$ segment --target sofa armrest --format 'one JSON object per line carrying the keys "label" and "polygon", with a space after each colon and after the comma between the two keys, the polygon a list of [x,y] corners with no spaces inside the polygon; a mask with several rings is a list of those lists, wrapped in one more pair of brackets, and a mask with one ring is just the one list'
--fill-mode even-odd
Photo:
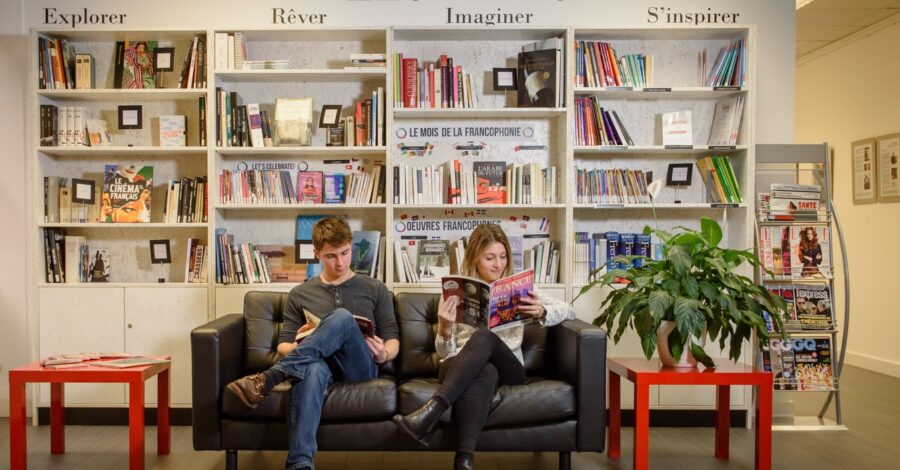
{"label": "sofa armrest", "polygon": [[192,367],[192,412],[193,444],[195,450],[221,450],[221,421],[222,417],[221,398],[222,392],[226,384],[240,377],[242,369],[241,352],[244,339],[244,320],[242,314],[229,314],[194,329],[191,333]]}
{"label": "sofa armrest", "polygon": [[606,408],[606,334],[604,330],[580,320],[568,320],[550,329],[550,341],[549,345],[556,369],[557,377],[574,385],[576,389],[577,424],[577,451],[603,451],[605,446]]}

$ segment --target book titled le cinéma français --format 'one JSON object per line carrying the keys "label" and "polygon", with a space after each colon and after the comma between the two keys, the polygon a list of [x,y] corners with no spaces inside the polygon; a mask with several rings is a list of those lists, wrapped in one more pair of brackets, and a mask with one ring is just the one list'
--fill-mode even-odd
{"label": "book titled le cin\u00e9ma fran\u00e7ais", "polygon": [[150,222],[151,194],[153,171],[153,166],[142,166],[142,167],[107,164],[104,169],[104,179],[101,199],[99,219],[102,222]]}
{"label": "book titled le cin\u00e9ma fran\u00e7ais", "polygon": [[442,295],[444,299],[455,296],[460,299],[457,309],[457,322],[477,328],[487,328],[496,331],[528,323],[534,318],[521,315],[518,311],[518,306],[522,297],[527,297],[534,287],[534,269],[529,270],[489,283],[480,279],[466,276],[446,276],[441,279]]}

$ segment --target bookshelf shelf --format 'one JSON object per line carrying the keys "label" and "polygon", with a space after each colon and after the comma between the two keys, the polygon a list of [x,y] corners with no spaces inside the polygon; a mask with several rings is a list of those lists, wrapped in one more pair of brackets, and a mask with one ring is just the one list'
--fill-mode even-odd
{"label": "bookshelf shelf", "polygon": [[555,209],[566,209],[566,204],[401,204],[403,205],[395,204],[393,207],[398,210],[403,210],[407,211],[421,209],[467,209],[471,210],[475,209],[490,210],[503,210],[512,209],[519,210],[526,209],[524,210]]}
{"label": "bookshelf shelf", "polygon": [[370,70],[320,69],[245,70],[233,70],[217,72],[215,76],[226,82],[245,82],[254,83],[277,82],[355,82],[369,80],[384,80],[386,76],[385,68],[374,68]]}
{"label": "bookshelf shelf", "polygon": [[575,96],[586,96],[591,95],[609,99],[654,100],[685,100],[718,99],[739,94],[746,94],[748,90],[744,87],[613,87],[579,87],[574,90]]}
{"label": "bookshelf shelf", "polygon": [[575,154],[581,156],[602,154],[605,155],[651,155],[663,158],[680,155],[703,155],[713,153],[719,154],[726,153],[731,154],[746,151],[750,148],[746,145],[740,145],[728,147],[717,146],[695,145],[690,148],[670,148],[660,145],[639,145],[637,146],[575,146],[573,150]]}
{"label": "bookshelf shelf", "polygon": [[207,228],[209,224],[205,223],[156,223],[153,222],[149,223],[39,223],[38,228],[61,228],[84,229],[119,230],[119,229],[132,230],[171,229],[186,229]]}
{"label": "bookshelf shelf", "polygon": [[78,90],[74,89],[58,90],[37,90],[38,96],[57,100],[76,101],[113,101],[117,102],[140,101],[166,101],[195,100],[201,97],[206,97],[207,89],[175,89],[150,89],[136,90],[114,89],[100,89]]}
{"label": "bookshelf shelf", "polygon": [[384,210],[387,206],[383,204],[218,204],[215,209],[224,210],[286,210],[321,211],[330,211],[328,212],[347,210],[366,210],[377,211]]}
{"label": "bookshelf shelf", "polygon": [[216,152],[225,156],[313,156],[317,155],[328,156],[344,155],[375,156],[379,155],[383,156],[387,149],[385,146],[306,146],[304,147],[216,147]]}
{"label": "bookshelf shelf", "polygon": [[429,108],[403,108],[401,109],[394,109],[393,114],[395,119],[429,118],[433,119],[442,118],[500,119],[560,118],[566,116],[567,110],[563,108],[439,108],[435,109]]}
{"label": "bookshelf shelf", "polygon": [[746,203],[738,204],[693,203],[686,203],[680,204],[670,203],[652,204],[574,204],[573,208],[579,210],[633,210],[637,209],[642,210],[651,210],[655,209],[660,210],[711,210],[742,209],[747,207]]}
{"label": "bookshelf shelf", "polygon": [[138,288],[142,289],[147,288],[153,289],[164,288],[179,288],[202,289],[208,289],[208,283],[202,283],[167,282],[163,283],[116,283],[88,282],[86,283],[38,283],[37,287],[44,289],[67,289],[71,288],[80,289],[116,288],[114,289],[129,288]]}
{"label": "bookshelf shelf", "polygon": [[207,148],[199,146],[179,147],[139,146],[134,147],[120,146],[109,146],[105,147],[101,146],[87,147],[53,147],[48,146],[37,149],[42,153],[55,156],[107,156],[118,155],[141,156],[157,155],[200,156],[206,159]]}
{"label": "bookshelf shelf", "polygon": [[[440,292],[440,283],[436,282],[420,283],[405,283],[395,282],[392,284],[395,289],[411,289],[432,290],[436,292]],[[536,283],[534,287],[538,290],[557,289],[562,289],[566,287],[565,284],[559,283],[553,283],[549,284],[541,283]]]}

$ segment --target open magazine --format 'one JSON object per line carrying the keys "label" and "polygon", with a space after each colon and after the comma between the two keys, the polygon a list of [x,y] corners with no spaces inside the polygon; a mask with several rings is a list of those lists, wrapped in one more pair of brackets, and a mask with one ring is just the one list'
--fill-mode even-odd
{"label": "open magazine", "polygon": [[[314,327],[299,333],[295,337],[295,342],[299,342],[313,332],[320,322],[321,318],[305,309],[303,311],[307,323],[314,325]],[[364,336],[371,337],[375,337],[375,326],[373,322],[367,318],[355,315],[353,317]]]}
{"label": "open magazine", "polygon": [[534,270],[529,270],[489,283],[480,279],[461,275],[441,277],[442,293],[444,300],[454,295],[460,299],[457,309],[457,321],[477,328],[487,328],[497,331],[533,321],[533,317],[521,315],[518,311],[519,301],[533,290],[534,278]]}

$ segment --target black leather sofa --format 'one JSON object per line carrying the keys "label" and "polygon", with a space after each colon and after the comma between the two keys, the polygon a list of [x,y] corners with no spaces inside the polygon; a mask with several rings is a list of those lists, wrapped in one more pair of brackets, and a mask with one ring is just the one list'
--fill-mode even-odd
{"label": "black leather sofa", "polygon": [[[478,442],[478,451],[536,451],[559,452],[560,469],[569,469],[571,452],[604,451],[605,439],[606,402],[605,375],[606,337],[604,331],[577,319],[547,329],[528,324],[522,348],[529,378],[525,386],[502,386],[492,401],[490,418]],[[244,313],[224,316],[191,331],[193,378],[193,443],[196,450],[226,450],[226,468],[237,469],[237,450],[286,450],[286,413],[289,397],[289,384],[280,384],[258,409],[249,410],[224,387],[230,381],[271,366],[277,360],[276,345],[287,293],[251,292],[245,296]],[[455,437],[447,410],[430,445],[427,449],[398,430],[390,418],[397,413],[408,413],[421,405],[436,390],[439,359],[434,347],[438,294],[403,293],[396,295],[395,306],[401,332],[401,350],[392,367],[384,368],[378,380],[356,383],[338,383],[329,388],[318,433],[319,450],[364,451],[454,451]]]}

